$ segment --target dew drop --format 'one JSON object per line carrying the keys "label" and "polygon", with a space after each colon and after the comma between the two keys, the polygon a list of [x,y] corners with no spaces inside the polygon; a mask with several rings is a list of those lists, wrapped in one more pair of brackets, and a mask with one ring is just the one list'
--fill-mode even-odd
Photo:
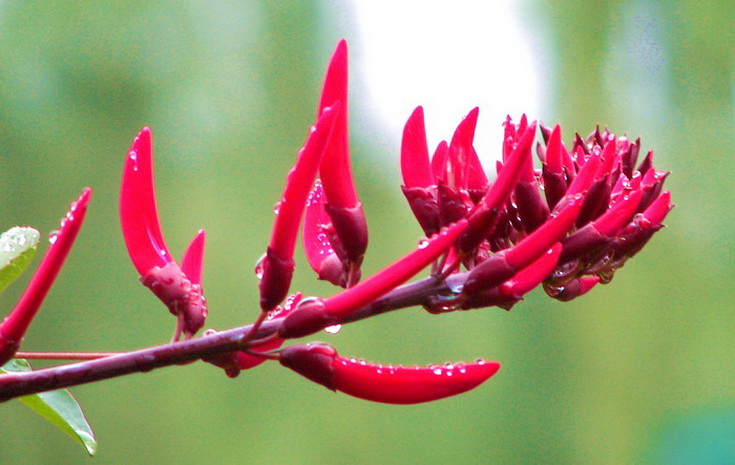
{"label": "dew drop", "polygon": [[263,254],[258,260],[256,263],[254,270],[256,277],[260,280],[263,278],[265,265],[266,254]]}
{"label": "dew drop", "polygon": [[462,303],[458,297],[460,293],[452,293],[448,295],[433,295],[428,298],[426,303],[423,306],[429,313],[436,314],[451,312],[456,311]]}
{"label": "dew drop", "polygon": [[418,247],[419,249],[423,249],[427,247],[429,244],[429,240],[425,238],[424,238],[418,241]]}
{"label": "dew drop", "polygon": [[132,164],[133,171],[138,171],[138,156],[137,151],[134,151],[134,150],[129,152],[129,158]]}
{"label": "dew drop", "polygon": [[337,334],[341,331],[342,327],[341,323],[336,325],[333,325],[325,327],[324,331],[330,334]]}
{"label": "dew drop", "polygon": [[280,213],[281,203],[283,202],[277,202],[274,206],[273,211],[275,215],[278,215]]}
{"label": "dew drop", "polygon": [[458,296],[462,293],[463,289],[463,282],[458,282],[454,283],[448,283],[450,291],[456,296]]}
{"label": "dew drop", "polygon": [[59,235],[59,231],[58,230],[54,230],[49,233],[48,240],[51,245],[55,244],[57,240]]}

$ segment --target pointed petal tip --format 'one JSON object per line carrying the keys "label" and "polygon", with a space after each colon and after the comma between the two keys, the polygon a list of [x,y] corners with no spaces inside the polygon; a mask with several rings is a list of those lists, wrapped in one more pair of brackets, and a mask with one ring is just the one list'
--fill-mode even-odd
{"label": "pointed petal tip", "polygon": [[90,202],[93,191],[91,187],[85,187],[78,198],[74,203],[71,210],[81,209],[86,208]]}
{"label": "pointed petal tip", "polygon": [[188,279],[194,284],[200,285],[202,280],[203,260],[206,238],[206,233],[204,229],[200,229],[196,234],[188,246],[183,256],[181,264],[181,269]]}
{"label": "pointed petal tip", "polygon": [[130,150],[133,150],[146,143],[150,144],[152,137],[152,132],[149,126],[144,126],[138,133],[133,140]]}
{"label": "pointed petal tip", "polygon": [[401,152],[400,157],[401,171],[403,182],[406,187],[427,187],[434,183],[434,177],[431,169],[425,128],[423,108],[419,106],[411,114],[404,127],[401,144]]}
{"label": "pointed petal tip", "polygon": [[671,203],[671,198],[669,190],[664,190],[646,209],[643,214],[652,224],[661,224],[669,212],[675,205]]}

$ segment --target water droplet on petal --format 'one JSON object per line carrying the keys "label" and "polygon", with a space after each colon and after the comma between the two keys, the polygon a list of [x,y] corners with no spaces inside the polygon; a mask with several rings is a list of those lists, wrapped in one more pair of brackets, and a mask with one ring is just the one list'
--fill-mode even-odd
{"label": "water droplet on petal", "polygon": [[129,152],[129,158],[132,163],[133,172],[134,171],[138,171],[138,156],[137,151],[133,151],[135,150]]}
{"label": "water droplet on petal", "polygon": [[425,238],[422,239],[418,241],[418,248],[421,249],[422,249],[426,248],[429,244],[429,240]]}
{"label": "water droplet on petal", "polygon": [[342,324],[336,324],[338,325],[333,325],[325,327],[324,331],[330,334],[335,334],[339,333],[342,328]]}
{"label": "water droplet on petal", "polygon": [[282,202],[277,202],[274,206],[273,211],[275,215],[278,215],[280,211],[281,203]]}
{"label": "water droplet on petal", "polygon": [[463,287],[464,282],[457,282],[449,284],[448,282],[450,291],[457,296],[458,296],[462,293]]}
{"label": "water droplet on petal", "polygon": [[58,230],[54,230],[49,233],[48,240],[51,245],[55,244],[57,240],[59,235],[59,231]]}
{"label": "water droplet on petal", "polygon": [[266,254],[263,254],[258,260],[256,263],[254,271],[257,278],[257,279],[261,280],[263,278],[264,272],[265,263]]}

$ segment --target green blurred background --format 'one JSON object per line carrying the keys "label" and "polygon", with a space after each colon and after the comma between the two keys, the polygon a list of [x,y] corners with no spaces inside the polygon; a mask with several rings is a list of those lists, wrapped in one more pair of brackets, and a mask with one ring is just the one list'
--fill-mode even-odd
{"label": "green blurred background", "polygon": [[[587,134],[596,122],[643,139],[644,150],[655,148],[658,169],[674,171],[666,183],[678,205],[661,233],[605,287],[566,305],[535,292],[509,313],[496,309],[435,316],[411,309],[348,327],[337,335],[318,335],[346,354],[392,363],[428,363],[487,357],[504,363],[500,375],[472,393],[435,403],[405,407],[375,404],[332,393],[270,363],[231,381],[210,365],[194,364],[73,388],[100,440],[96,464],[464,463],[735,464],[735,295],[732,291],[735,159],[730,152],[735,141],[733,1],[528,1],[512,4],[523,31],[542,45],[536,51],[544,94],[539,117],[548,124],[562,123],[568,142],[574,131]],[[25,341],[24,350],[128,350],[167,341],[174,321],[140,284],[124,250],[116,214],[120,171],[128,144],[143,125],[151,125],[155,138],[158,194],[163,226],[171,250],[178,256],[198,228],[208,229],[205,286],[211,310],[208,327],[223,329],[253,320],[258,303],[252,266],[266,245],[274,206],[286,174],[314,116],[322,76],[333,47],[342,36],[350,42],[354,64],[371,44],[370,34],[361,34],[352,2],[223,2],[0,1],[0,229],[26,223],[49,233],[84,185],[94,187],[94,200],[74,252]],[[419,233],[398,190],[397,158],[400,133],[378,129],[358,84],[351,94],[353,165],[371,228],[367,274],[413,247]],[[0,406],[0,464],[78,463],[86,459],[82,448],[15,401]],[[302,266],[293,288],[316,294],[332,293]],[[483,59],[483,51],[506,43],[463,43],[458,35],[446,36]],[[3,310],[11,308],[24,286],[21,281],[0,297]],[[423,12],[419,9],[401,24],[410,37]],[[500,140],[492,147],[478,147],[478,152],[499,152]],[[449,137],[452,127],[430,138]],[[498,74],[513,63],[497,63]]]}

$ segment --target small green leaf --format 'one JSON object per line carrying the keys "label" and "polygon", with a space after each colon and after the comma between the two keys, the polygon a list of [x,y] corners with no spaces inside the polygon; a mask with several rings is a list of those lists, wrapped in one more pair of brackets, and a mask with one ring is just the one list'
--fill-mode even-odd
{"label": "small green leaf", "polygon": [[[85,447],[90,456],[95,455],[97,448],[97,443],[92,430],[84,415],[83,411],[72,395],[65,389],[20,397],[19,400],[54,425],[77,441]],[[22,359],[13,359],[0,368],[0,372],[23,372],[32,371],[28,361]]]}
{"label": "small green leaf", "polygon": [[38,247],[40,235],[38,231],[29,227],[14,227],[0,235],[0,293],[4,290],[6,286],[20,276],[30,263],[36,252]]}

